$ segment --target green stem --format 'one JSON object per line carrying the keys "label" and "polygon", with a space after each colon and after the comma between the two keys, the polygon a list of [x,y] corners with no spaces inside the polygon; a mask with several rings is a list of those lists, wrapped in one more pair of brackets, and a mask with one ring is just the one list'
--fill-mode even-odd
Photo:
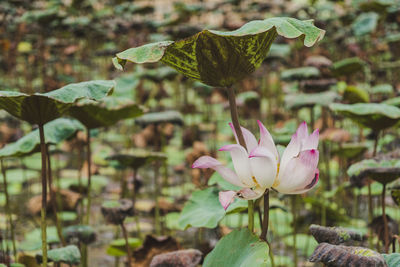
{"label": "green stem", "polygon": [[86,130],[87,134],[87,158],[88,170],[87,175],[88,175],[87,194],[87,200],[86,217],[85,224],[88,225],[89,225],[90,220],[91,200],[91,146],[90,129],[87,128]]}
{"label": "green stem", "polygon": [[154,194],[155,208],[155,227],[156,233],[157,235],[161,235],[160,216],[160,209],[159,205],[158,198],[160,191],[158,183],[159,170],[160,166],[159,165],[159,161],[155,162],[154,171],[154,182],[155,190]]}
{"label": "green stem", "polygon": [[[247,151],[247,148],[243,135],[239,122],[235,95],[232,87],[227,87],[227,88],[229,103],[230,110],[232,122],[233,123],[236,134],[238,140],[240,145],[242,145]],[[249,200],[248,203],[248,229],[253,232],[254,228],[254,204],[253,200]]]}
{"label": "green stem", "polygon": [[40,142],[41,152],[41,169],[42,191],[42,195],[41,218],[41,227],[42,247],[42,266],[47,267],[47,243],[46,220],[47,198],[47,176],[46,147],[43,124],[40,124],[39,127]]}
{"label": "green stem", "polygon": [[293,250],[294,262],[294,266],[298,266],[298,262],[297,247],[297,226],[296,222],[297,216],[297,207],[296,209],[297,200],[296,202],[297,198],[296,195],[294,195],[291,200],[292,200],[292,207],[293,225]]}
{"label": "green stem", "polygon": [[51,163],[50,155],[48,146],[46,146],[48,170],[48,183],[50,198],[50,204],[51,204],[54,215],[57,233],[62,245],[62,246],[66,246],[66,242],[63,236],[62,231],[62,226],[58,216],[57,201],[56,203],[57,199],[54,189],[53,191],[53,185]]}
{"label": "green stem", "polygon": [[124,224],[125,223],[121,223],[120,225],[122,230],[125,241],[126,248],[127,252],[127,256],[128,264],[129,267],[133,266],[132,263],[132,257],[131,248],[129,244],[129,242],[128,233]]}
{"label": "green stem", "polygon": [[388,227],[388,223],[386,215],[385,204],[386,187],[386,183],[384,183],[383,186],[381,202],[382,208],[382,213],[384,225],[384,237],[385,253],[387,254],[389,250],[389,238]]}
{"label": "green stem", "polygon": [[10,203],[8,191],[8,186],[6,174],[6,170],[3,163],[3,159],[0,159],[1,170],[3,177],[3,181],[5,196],[6,203],[5,208],[9,223],[10,227],[11,236],[13,249],[14,260],[17,261],[17,253],[15,241],[14,227],[12,219],[12,215],[10,209]]}

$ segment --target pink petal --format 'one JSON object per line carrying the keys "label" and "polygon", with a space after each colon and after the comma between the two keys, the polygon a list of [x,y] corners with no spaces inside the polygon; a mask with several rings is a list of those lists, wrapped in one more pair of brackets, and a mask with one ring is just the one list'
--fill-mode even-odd
{"label": "pink petal", "polygon": [[314,177],[308,185],[304,188],[294,192],[293,194],[301,194],[305,193],[310,190],[314,188],[317,184],[319,180],[319,171],[317,168],[314,176]]}
{"label": "pink petal", "polygon": [[[243,127],[241,127],[242,133],[247,147],[247,151],[249,152],[257,146],[257,141],[254,135],[247,129]],[[234,127],[233,123],[229,123],[229,125],[231,128],[234,134],[237,144],[239,144],[239,143],[236,131]]]}
{"label": "pink petal", "polygon": [[304,142],[301,147],[301,150],[304,150],[317,149],[318,145],[319,137],[319,129],[316,129],[315,131],[304,140]]}
{"label": "pink petal", "polygon": [[229,151],[231,156],[235,171],[241,182],[246,186],[243,187],[252,187],[256,185],[252,178],[253,176],[251,169],[250,162],[247,151],[240,145],[236,144],[229,144],[231,145],[226,145],[219,149],[221,151]]}
{"label": "pink petal", "polygon": [[297,138],[298,136],[299,140],[306,139],[304,138],[308,137],[308,128],[306,122],[302,122],[299,126],[296,132]]}
{"label": "pink petal", "polygon": [[266,147],[269,150],[274,154],[277,160],[279,160],[279,154],[274,143],[273,139],[271,135],[264,125],[262,123],[260,120],[257,120],[258,126],[259,124],[260,134],[260,141],[259,145],[262,146]]}
{"label": "pink petal", "polygon": [[[319,154],[318,150],[312,149],[311,150],[301,151],[298,157],[291,159],[284,169],[280,169],[277,180],[274,185],[275,189],[282,193],[289,194],[295,193],[300,190],[306,189],[312,182],[315,177],[316,172],[319,158]],[[314,184],[310,185],[313,186]]]}
{"label": "pink petal", "polygon": [[245,186],[239,179],[236,173],[232,170],[226,167],[220,162],[214,158],[213,158],[209,156],[202,156],[193,163],[192,168],[210,168],[218,172],[222,177],[224,179],[230,183],[237,186],[243,187]]}
{"label": "pink petal", "polygon": [[219,194],[219,200],[225,211],[226,211],[230,204],[233,203],[234,199],[237,194],[235,191],[220,191]]}
{"label": "pink petal", "polygon": [[266,189],[265,188],[257,187],[253,189],[249,188],[245,188],[237,192],[237,196],[240,198],[248,200],[258,199],[259,198],[264,194]]}

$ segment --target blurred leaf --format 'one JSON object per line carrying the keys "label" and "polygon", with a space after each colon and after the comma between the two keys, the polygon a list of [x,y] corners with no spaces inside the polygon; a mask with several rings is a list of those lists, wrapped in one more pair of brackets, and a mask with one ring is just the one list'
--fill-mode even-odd
{"label": "blurred leaf", "polygon": [[[49,260],[50,261],[59,263],[60,262],[72,265],[73,264],[79,264],[81,259],[81,255],[79,249],[74,245],[70,245],[68,246],[49,250],[47,255]],[[42,257],[40,252],[36,257],[41,262]]]}
{"label": "blurred leaf", "polygon": [[281,79],[285,81],[303,80],[312,78],[316,78],[320,76],[320,72],[318,68],[314,67],[302,67],[298,68],[288,69],[281,72]]}
{"label": "blurred leaf", "polygon": [[400,253],[393,253],[391,254],[382,254],[388,266],[389,267],[395,267],[400,266]]}
{"label": "blurred leaf", "polygon": [[151,124],[170,123],[179,125],[183,125],[183,117],[181,113],[176,111],[164,111],[162,112],[158,112],[148,113],[143,115],[135,120],[135,121],[138,125],[145,126]]}
{"label": "blurred leaf", "polygon": [[353,31],[356,36],[360,36],[364,35],[369,34],[375,31],[377,27],[379,16],[377,13],[373,12],[369,12],[365,13],[361,13],[355,20],[351,26]]}

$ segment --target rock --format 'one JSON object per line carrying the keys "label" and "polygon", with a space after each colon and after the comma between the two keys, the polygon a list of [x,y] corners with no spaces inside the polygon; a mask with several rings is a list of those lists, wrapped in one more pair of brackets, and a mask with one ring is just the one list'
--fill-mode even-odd
{"label": "rock", "polygon": [[161,254],[154,257],[153,258],[150,264],[150,267],[196,267],[201,261],[203,255],[201,251],[194,249],[188,249],[184,250],[180,250]]}
{"label": "rock", "polygon": [[134,267],[148,267],[150,264],[154,256],[164,253],[179,250],[178,242],[174,238],[170,237],[156,237],[149,235],[147,235],[142,246],[133,252],[134,262]]}

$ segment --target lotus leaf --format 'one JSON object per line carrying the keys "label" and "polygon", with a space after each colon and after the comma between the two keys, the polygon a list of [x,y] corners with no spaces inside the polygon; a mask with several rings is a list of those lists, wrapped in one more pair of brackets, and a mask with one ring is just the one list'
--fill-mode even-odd
{"label": "lotus leaf", "polygon": [[[83,125],[79,121],[72,119],[61,118],[53,121],[49,122],[44,125],[44,129],[45,139],[47,144],[58,144],[74,135],[78,131],[84,130]],[[0,149],[0,158],[9,157],[22,157],[40,151],[40,142],[39,131],[40,130],[36,129],[18,140],[17,142],[11,143]]]}
{"label": "lotus leaf", "polygon": [[167,158],[165,154],[158,152],[151,152],[143,150],[134,150],[129,153],[123,154],[116,154],[112,156],[106,158],[106,160],[115,161],[117,162],[115,163],[110,163],[115,166],[121,165],[126,168],[127,167],[129,167],[135,169],[139,168],[152,161],[159,160],[164,160]]}
{"label": "lotus leaf", "polygon": [[281,79],[287,81],[299,80],[303,80],[312,78],[316,78],[320,76],[320,72],[318,68],[314,67],[302,67],[298,68],[290,69],[282,71],[281,75]]}
{"label": "lotus leaf", "polygon": [[275,38],[279,35],[288,38],[295,38],[300,37],[304,38],[304,44],[309,47],[313,45],[318,41],[323,38],[324,31],[314,26],[311,21],[301,21],[296,19],[284,17],[279,17],[262,20],[251,21],[235,31],[225,32],[210,30],[204,30],[197,34],[185,39],[176,42],[170,41],[164,41],[156,43],[147,44],[139,47],[129,49],[117,54],[113,60],[114,64],[118,69],[122,69],[127,61],[140,64],[156,62],[160,61],[174,68],[186,76],[212,86],[227,87],[240,80],[255,70],[267,56],[270,47]]}
{"label": "lotus leaf", "polygon": [[164,111],[162,112],[158,112],[148,113],[136,119],[135,121],[138,125],[145,126],[151,124],[170,123],[179,125],[183,125],[183,123],[184,123],[182,114],[176,111]]}
{"label": "lotus leaf", "polygon": [[300,93],[296,94],[286,95],[284,101],[285,99],[285,104],[288,109],[297,109],[305,107],[312,107],[315,105],[328,106],[335,101],[340,99],[340,97],[337,93],[330,91],[325,92],[308,94],[304,94]]}
{"label": "lotus leaf", "polygon": [[366,13],[361,13],[355,20],[352,25],[352,29],[354,33],[356,36],[360,36],[368,34],[374,32],[377,26],[378,22],[379,16],[377,13],[373,12],[368,12]]}
{"label": "lotus leaf", "polygon": [[125,98],[109,97],[105,97],[99,101],[95,101],[87,99],[83,99],[79,101],[73,106],[69,110],[69,114],[73,117],[77,119],[89,129],[111,126],[120,120],[125,119],[136,117],[142,115],[143,111],[141,107],[133,102]]}
{"label": "lotus leaf", "polygon": [[79,100],[85,98],[94,100],[98,100],[112,93],[115,83],[112,81],[97,80],[99,81],[92,81],[70,84],[61,88],[44,94],[36,93],[32,95],[11,91],[0,91],[0,109],[4,109],[12,115],[22,120],[24,120],[32,124],[37,124],[42,125],[65,114],[71,106]]}
{"label": "lotus leaf", "polygon": [[400,177],[400,160],[398,159],[376,160],[378,159],[368,159],[352,164],[347,171],[347,174],[351,177],[355,179],[363,179],[368,177],[377,181],[383,184],[389,183]]}
{"label": "lotus leaf", "polygon": [[335,74],[339,76],[342,75],[350,75],[359,71],[363,70],[366,64],[367,63],[357,57],[353,57],[351,58],[347,58],[336,62],[332,65],[332,69]]}
{"label": "lotus leaf", "polygon": [[382,254],[386,262],[388,267],[395,267],[400,266],[400,253],[393,253],[391,254]]}
{"label": "lotus leaf", "polygon": [[223,267],[238,267],[243,266],[262,267],[267,266],[268,258],[268,245],[247,229],[233,230],[231,233],[221,239],[211,253],[206,256],[203,266],[206,267],[216,266]]}
{"label": "lotus leaf", "polygon": [[[72,265],[73,264],[79,264],[81,259],[81,255],[79,249],[74,245],[70,245],[68,246],[49,250],[48,253],[48,259],[51,261],[55,262],[60,263],[60,262]],[[41,262],[42,257],[40,252],[36,257],[39,262]]]}
{"label": "lotus leaf", "polygon": [[386,100],[383,102],[382,103],[395,106],[399,108],[400,108],[400,97],[393,97],[395,98],[391,98],[387,100]]}
{"label": "lotus leaf", "polygon": [[368,103],[369,101],[369,95],[367,91],[359,87],[353,86],[347,86],[344,92],[343,96],[343,100],[347,103],[351,104],[360,103]]}
{"label": "lotus leaf", "polygon": [[400,108],[386,104],[370,103],[344,104],[334,103],[330,105],[330,109],[349,118],[362,125],[377,131],[390,127],[396,124],[400,119]]}

